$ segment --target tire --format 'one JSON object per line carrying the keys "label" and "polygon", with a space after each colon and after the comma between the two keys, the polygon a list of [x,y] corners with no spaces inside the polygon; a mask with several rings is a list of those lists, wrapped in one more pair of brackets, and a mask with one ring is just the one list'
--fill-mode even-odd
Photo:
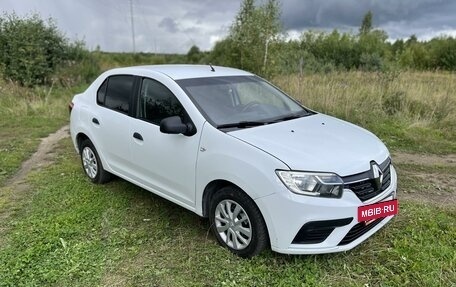
{"label": "tire", "polygon": [[221,245],[227,248],[232,252],[237,255],[244,258],[249,258],[258,254],[268,246],[269,240],[267,229],[264,220],[260,211],[252,199],[239,188],[232,186],[227,186],[216,192],[212,197],[209,212],[209,218],[212,231]]}
{"label": "tire", "polygon": [[81,142],[80,151],[81,161],[84,172],[91,182],[101,184],[108,182],[111,178],[111,174],[109,172],[105,171],[102,164],[98,154],[93,144],[89,139],[86,139]]}

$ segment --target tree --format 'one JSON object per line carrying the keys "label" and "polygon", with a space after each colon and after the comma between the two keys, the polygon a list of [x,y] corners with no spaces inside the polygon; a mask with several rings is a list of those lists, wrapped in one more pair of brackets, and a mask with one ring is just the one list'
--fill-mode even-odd
{"label": "tree", "polygon": [[239,52],[230,38],[226,38],[222,40],[217,42],[216,43],[209,56],[209,62],[217,65],[226,66],[239,67],[238,62],[239,56]]}
{"label": "tree", "polygon": [[279,38],[282,28],[280,20],[280,8],[277,0],[268,0],[263,6],[255,6],[255,0],[245,0],[241,3],[241,7],[231,27],[228,37],[232,45],[232,49],[236,56],[234,61],[231,65],[237,67],[262,75],[269,75],[273,69],[274,62],[271,60],[275,52],[274,46]]}
{"label": "tree", "polygon": [[193,45],[190,49],[187,54],[187,61],[190,63],[198,63],[201,59],[202,54],[201,53],[200,48],[195,45]]}
{"label": "tree", "polygon": [[434,68],[456,71],[456,39],[451,37],[446,37],[434,38],[427,43],[428,51],[430,59],[430,65]]}
{"label": "tree", "polygon": [[407,41],[406,40],[406,45],[408,46],[413,45],[419,42],[418,41],[418,40],[416,35],[414,34],[413,33]]}
{"label": "tree", "polygon": [[368,11],[365,15],[361,24],[359,31],[358,49],[359,53],[359,62],[357,66],[366,70],[378,70],[382,69],[386,58],[390,55],[387,42],[388,36],[385,31],[377,29],[374,30],[372,22],[373,16],[372,12]]}
{"label": "tree", "polygon": [[255,22],[254,24],[255,11],[254,0],[244,0],[241,4],[241,8],[235,19],[235,20],[230,29],[230,33],[229,37],[232,41],[233,46],[237,48],[239,55],[239,62],[237,66],[244,69],[244,66],[249,65],[246,60],[248,57],[249,51],[245,48],[251,44],[255,40],[253,38],[257,36],[255,32]]}
{"label": "tree", "polygon": [[373,28],[372,19],[373,19],[373,15],[371,11],[368,11],[364,16],[362,22],[359,32],[360,35],[367,34],[371,32]]}
{"label": "tree", "polygon": [[259,19],[263,21],[260,26],[263,27],[264,43],[263,64],[262,69],[265,74],[267,73],[267,69],[270,62],[271,56],[275,56],[275,52],[274,48],[277,41],[282,30],[282,25],[280,19],[281,11],[277,0],[269,0],[264,7],[260,8],[260,13],[264,15]]}

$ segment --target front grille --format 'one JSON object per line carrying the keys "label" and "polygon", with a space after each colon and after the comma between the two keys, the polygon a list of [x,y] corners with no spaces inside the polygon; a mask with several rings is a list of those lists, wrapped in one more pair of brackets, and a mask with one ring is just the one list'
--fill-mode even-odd
{"label": "front grille", "polygon": [[372,173],[370,170],[362,173],[351,176],[345,177],[343,179],[345,183],[343,187],[353,191],[358,197],[363,202],[368,200],[380,194],[384,191],[390,186],[391,180],[391,171],[390,167],[391,165],[391,161],[389,158],[381,164],[379,166],[382,171],[383,175],[383,179],[382,184],[380,188],[376,188],[375,180],[372,177]]}
{"label": "front grille", "polygon": [[309,222],[303,225],[291,243],[295,244],[314,244],[323,242],[332,232],[335,228],[347,225],[352,222],[353,218],[346,218],[342,219],[331,220],[319,221],[315,221]]}
{"label": "front grille", "polygon": [[346,245],[352,242],[360,237],[369,231],[381,222],[385,217],[383,217],[377,219],[369,224],[366,225],[366,222],[361,222],[353,226],[352,228],[342,240],[338,245],[340,246],[342,245]]}

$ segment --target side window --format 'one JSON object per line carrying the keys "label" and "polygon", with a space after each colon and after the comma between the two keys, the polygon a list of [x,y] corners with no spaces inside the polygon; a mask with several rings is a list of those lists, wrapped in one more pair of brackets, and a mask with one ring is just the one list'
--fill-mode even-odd
{"label": "side window", "polygon": [[105,99],[106,91],[108,80],[107,78],[100,87],[97,92],[97,103],[101,105],[104,105]]}
{"label": "side window", "polygon": [[155,124],[159,125],[162,119],[172,116],[180,116],[183,120],[185,117],[184,109],[178,100],[171,91],[162,84],[154,80],[144,78],[142,83],[140,96],[138,103],[138,116],[140,119],[144,119]]}
{"label": "side window", "polygon": [[106,107],[124,113],[128,113],[133,84],[134,82],[134,77],[126,75],[121,75],[117,76],[111,76],[108,81],[107,86],[104,104]]}

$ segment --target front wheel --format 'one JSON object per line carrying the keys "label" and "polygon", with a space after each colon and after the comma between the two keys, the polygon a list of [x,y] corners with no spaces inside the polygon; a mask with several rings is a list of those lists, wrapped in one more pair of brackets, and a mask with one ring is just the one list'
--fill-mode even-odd
{"label": "front wheel", "polygon": [[96,150],[94,146],[90,140],[86,139],[81,144],[80,149],[80,153],[82,165],[84,171],[88,178],[94,183],[105,183],[109,181],[111,177],[110,173],[104,170],[103,166]]}
{"label": "front wheel", "polygon": [[211,227],[218,241],[221,245],[226,247],[233,253],[245,258],[251,257],[260,253],[268,245],[268,235],[265,223],[260,211],[252,199],[239,188],[229,186],[223,188],[214,194],[211,202],[209,220],[210,218]]}

